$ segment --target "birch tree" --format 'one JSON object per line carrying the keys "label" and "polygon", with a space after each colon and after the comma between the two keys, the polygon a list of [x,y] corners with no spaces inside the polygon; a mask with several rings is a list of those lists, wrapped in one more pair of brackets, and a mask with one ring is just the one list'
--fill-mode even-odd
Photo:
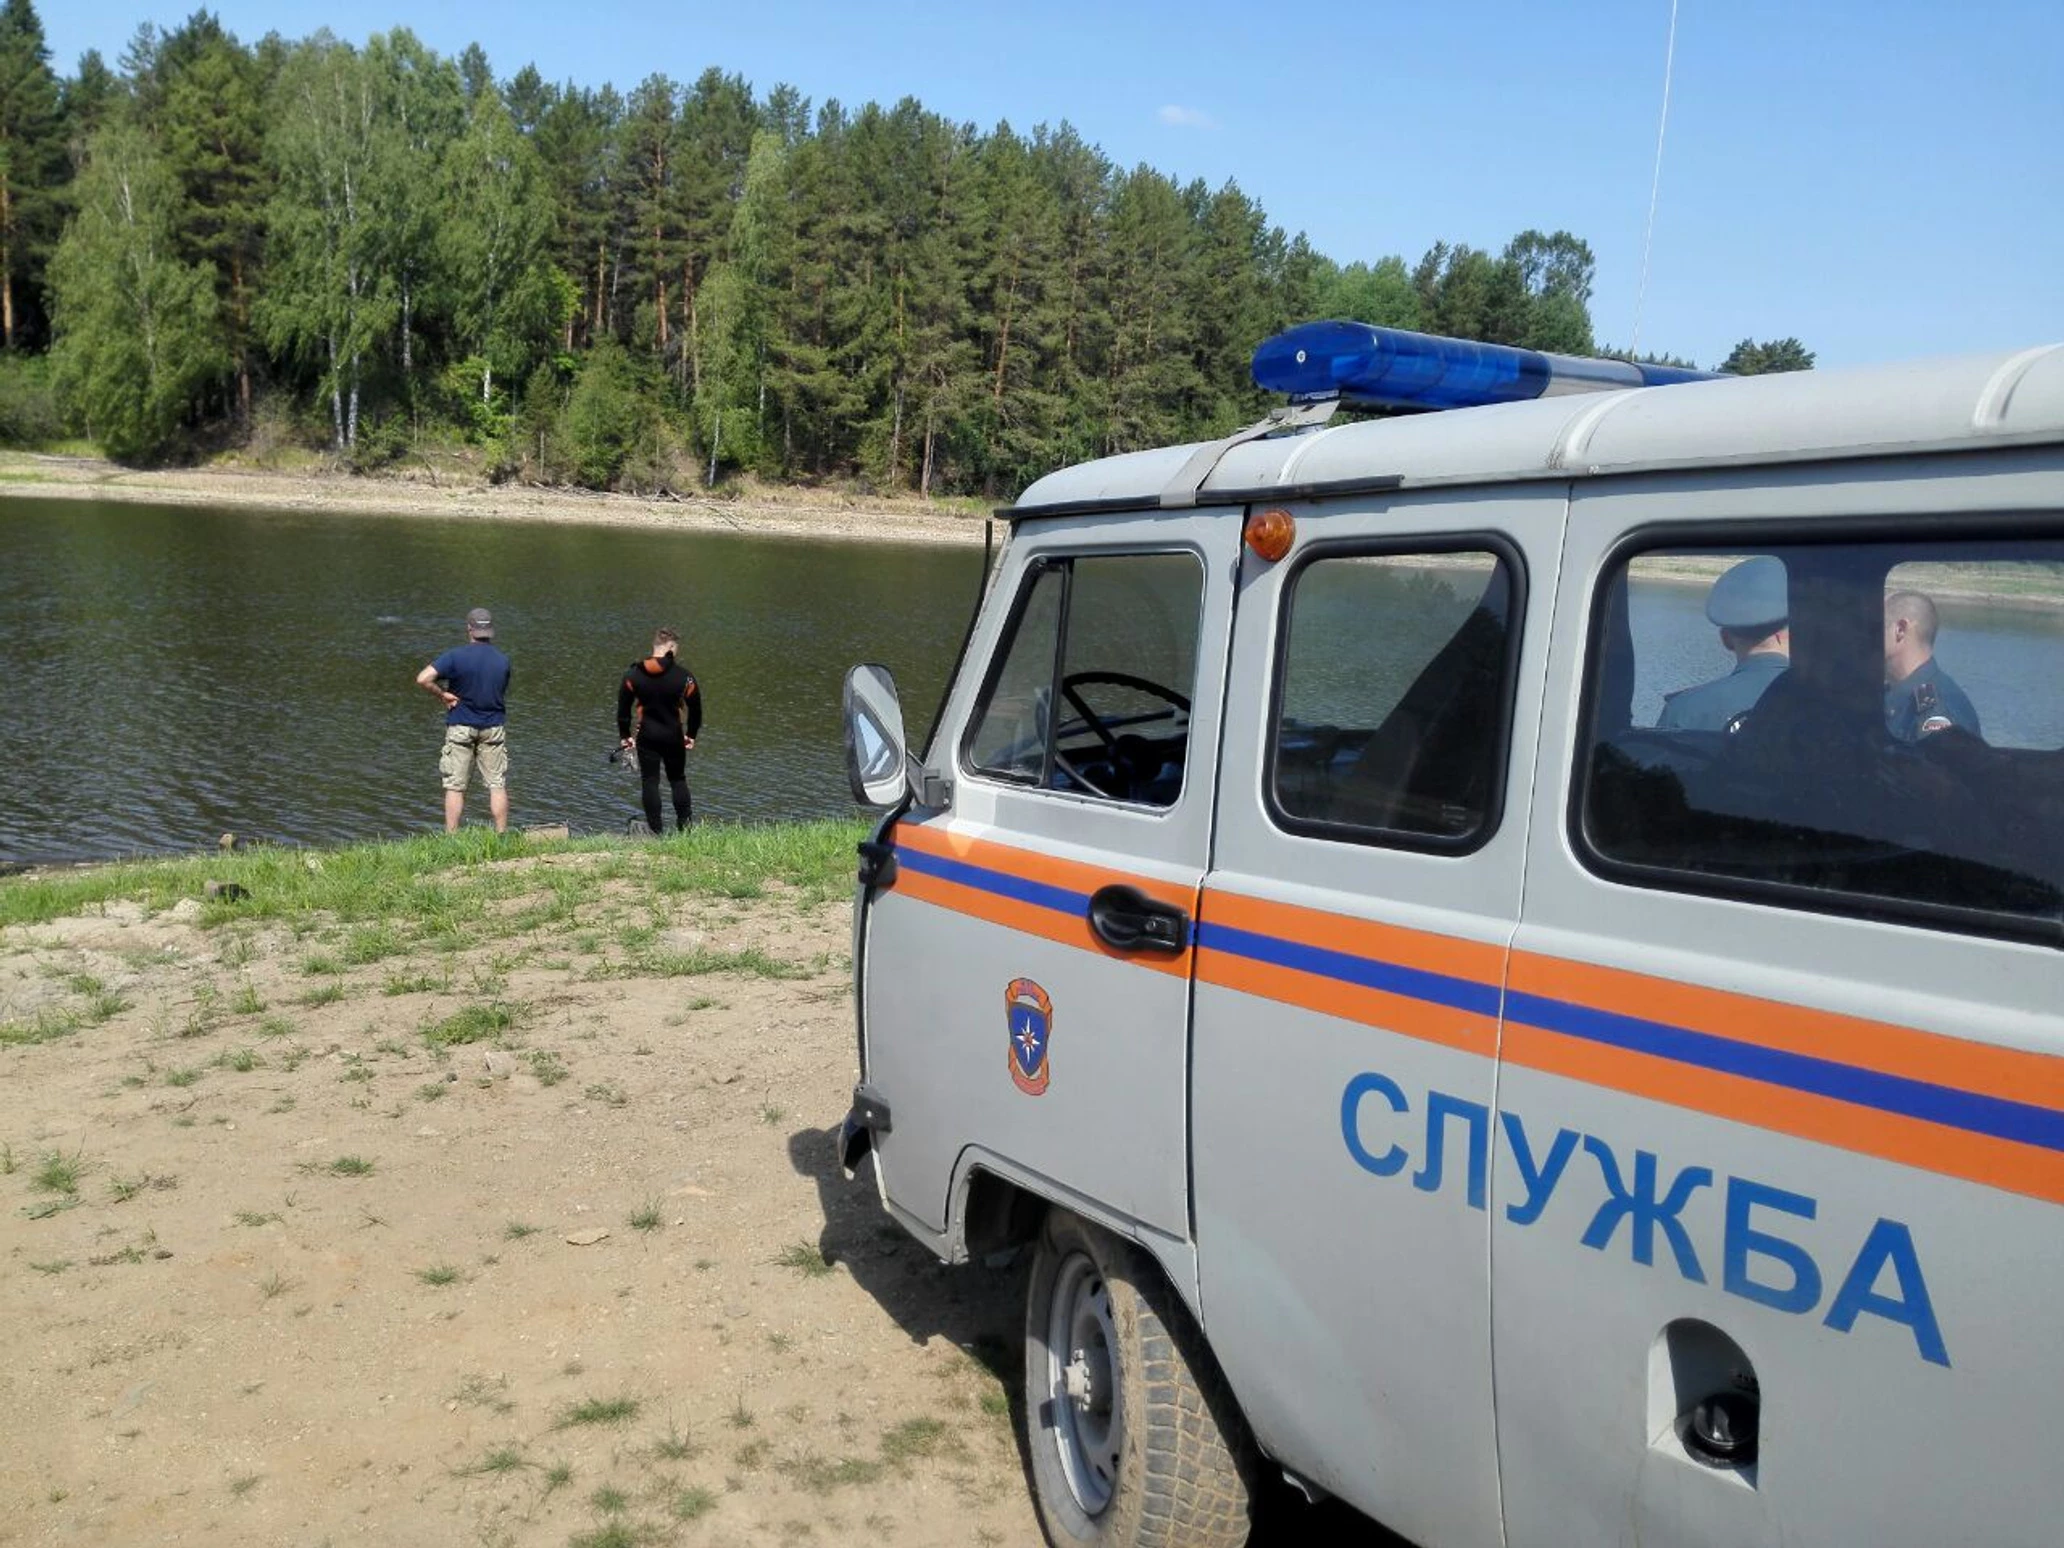
{"label": "birch tree", "polygon": [[259,310],[260,327],[273,348],[311,367],[330,406],[334,448],[341,456],[356,448],[367,359],[399,314],[398,295],[380,267],[382,241],[373,194],[378,150],[375,88],[360,53],[323,33],[299,47],[285,63],[275,97],[275,121],[267,143],[278,186],[269,208],[271,286]]}
{"label": "birch tree", "polygon": [[175,236],[183,211],[179,182],[142,132],[126,125],[103,129],[92,141],[75,192],[79,208],[52,260],[55,377],[60,398],[113,459],[156,460],[174,450],[194,395],[227,363],[218,328],[212,274],[205,264],[187,264],[177,257]]}

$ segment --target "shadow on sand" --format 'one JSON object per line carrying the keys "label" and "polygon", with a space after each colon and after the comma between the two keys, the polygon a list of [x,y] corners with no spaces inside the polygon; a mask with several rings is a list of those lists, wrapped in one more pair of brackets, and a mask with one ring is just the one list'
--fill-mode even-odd
{"label": "shadow on sand", "polygon": [[[880,1206],[870,1160],[850,1183],[841,1174],[834,1160],[835,1130],[805,1129],[790,1135],[788,1146],[793,1168],[817,1186],[824,1223],[817,1244],[826,1260],[841,1265],[915,1343],[945,1338],[999,1378],[1008,1397],[1028,1492],[1031,1486],[1028,1460],[1024,1457],[1024,1383],[1022,1329],[1026,1266],[1024,1254],[1004,1268],[982,1264],[947,1267],[892,1221]],[[1409,1544],[1336,1501],[1312,1507],[1294,1489],[1273,1480],[1265,1486],[1249,1548],[1412,1548]]]}

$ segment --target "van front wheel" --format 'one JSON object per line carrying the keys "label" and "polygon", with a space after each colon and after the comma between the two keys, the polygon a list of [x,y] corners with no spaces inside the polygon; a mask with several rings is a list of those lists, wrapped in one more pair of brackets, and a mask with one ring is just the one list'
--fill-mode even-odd
{"label": "van front wheel", "polygon": [[1243,1426],[1200,1334],[1152,1260],[1136,1248],[1064,1211],[1047,1215],[1032,1266],[1026,1320],[1026,1423],[1036,1502],[1047,1534],[1055,1545],[1093,1544],[1100,1548],[1238,1548],[1249,1536],[1251,1513]]}

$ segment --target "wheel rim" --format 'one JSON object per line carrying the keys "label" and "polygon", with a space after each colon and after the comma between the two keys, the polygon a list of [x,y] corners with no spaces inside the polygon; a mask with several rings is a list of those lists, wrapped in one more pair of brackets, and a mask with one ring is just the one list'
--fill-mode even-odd
{"label": "wheel rim", "polygon": [[1075,1251],[1058,1265],[1046,1336],[1048,1390],[1054,1421],[1051,1431],[1066,1484],[1081,1510],[1092,1518],[1108,1507],[1114,1492],[1122,1444],[1121,1418],[1117,1398],[1118,1366],[1109,1292],[1100,1269],[1088,1255]]}

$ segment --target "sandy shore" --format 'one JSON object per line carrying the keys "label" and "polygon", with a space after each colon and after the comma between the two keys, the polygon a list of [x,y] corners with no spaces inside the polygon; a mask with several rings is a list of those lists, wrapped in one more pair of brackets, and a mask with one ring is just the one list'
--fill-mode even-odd
{"label": "sandy shore", "polygon": [[214,467],[134,470],[96,458],[0,451],[0,496],[216,505],[307,511],[748,532],[761,535],[905,542],[980,543],[984,526],[982,516],[919,500],[870,500],[811,490],[770,492],[738,500],[652,499],[565,489],[485,485],[467,475],[427,469],[412,475],[362,476],[317,471],[285,472]]}
{"label": "sandy shore", "polygon": [[[901,1548],[1036,1548],[1040,1541],[1014,1425],[1022,1416],[1022,1265],[944,1267],[884,1215],[869,1170],[850,1183],[833,1166],[832,1139],[855,1075],[847,897],[800,860],[751,868],[741,839],[731,860],[699,843],[551,850],[397,877],[362,851],[290,857],[342,912],[293,903],[294,876],[262,854],[221,860],[249,885],[241,900],[209,902],[184,872],[178,899],[115,896],[0,930],[0,1334],[9,1400],[0,1407],[0,1543],[479,1544],[507,1548],[885,1543]],[[1393,1542],[1346,1512],[1306,1511],[1279,1492],[1265,1501],[1256,1548]]]}

